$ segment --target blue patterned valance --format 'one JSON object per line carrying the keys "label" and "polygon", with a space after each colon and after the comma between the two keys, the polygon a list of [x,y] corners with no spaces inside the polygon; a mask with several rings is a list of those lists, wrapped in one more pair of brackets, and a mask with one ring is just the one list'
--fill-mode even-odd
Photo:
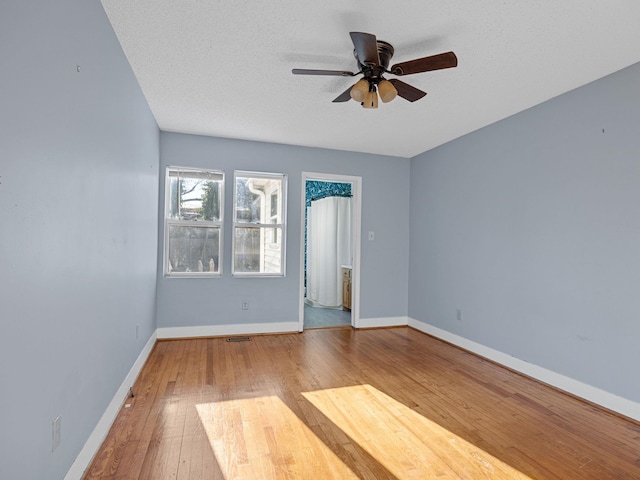
{"label": "blue patterned valance", "polygon": [[351,183],[344,183],[313,180],[306,180],[306,204],[307,208],[311,205],[311,201],[333,196],[344,197],[352,197],[351,188]]}

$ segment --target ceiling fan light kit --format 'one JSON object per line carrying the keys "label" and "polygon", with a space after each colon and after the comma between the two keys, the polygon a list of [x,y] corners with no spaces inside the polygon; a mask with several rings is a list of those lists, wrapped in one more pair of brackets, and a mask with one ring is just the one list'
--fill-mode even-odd
{"label": "ceiling fan light kit", "polygon": [[361,79],[352,86],[350,90],[350,95],[352,99],[360,103],[364,102],[364,101],[368,94],[370,90],[370,85],[368,81],[364,79]]}
{"label": "ceiling fan light kit", "polygon": [[382,75],[386,73],[399,76],[455,67],[457,66],[457,58],[454,52],[448,52],[395,64],[389,69],[389,63],[394,53],[393,45],[376,39],[375,35],[361,32],[349,32],[354,46],[354,53],[359,71],[355,72],[336,70],[299,69],[293,69],[292,74],[307,75],[354,76],[362,74],[363,77],[332,101],[335,103],[346,102],[352,99],[362,104],[363,108],[378,108],[378,92],[383,103],[387,103],[399,96],[410,102],[414,102],[425,96],[426,92],[420,90],[398,79],[387,80]]}
{"label": "ceiling fan light kit", "polygon": [[398,92],[391,82],[383,78],[378,85],[378,90],[380,98],[385,104],[393,100],[397,96]]}
{"label": "ceiling fan light kit", "polygon": [[378,96],[375,90],[370,90],[365,98],[365,100],[362,104],[363,108],[373,109],[378,108]]}

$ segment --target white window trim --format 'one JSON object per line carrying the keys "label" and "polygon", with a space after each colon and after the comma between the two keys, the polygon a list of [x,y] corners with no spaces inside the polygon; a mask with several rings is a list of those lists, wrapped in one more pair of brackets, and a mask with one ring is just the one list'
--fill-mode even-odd
{"label": "white window trim", "polygon": [[[245,171],[235,170],[233,178],[233,192],[232,203],[233,215],[232,238],[231,271],[232,276],[243,278],[282,278],[286,276],[286,258],[287,216],[287,201],[288,179],[287,174],[282,173],[266,172]],[[282,223],[275,224],[271,223],[249,223],[237,222],[236,211],[236,177],[246,177],[272,179],[278,179],[282,180],[281,202],[282,204]],[[235,234],[236,228],[260,228],[264,230],[270,228],[281,228],[281,273],[261,272],[235,272],[235,247],[236,249]],[[267,220],[271,219],[270,210],[266,216]]]}
{"label": "white window trim", "polygon": [[[223,273],[224,231],[224,217],[225,175],[224,171],[215,169],[187,167],[173,166],[167,166],[165,170],[165,184],[164,193],[165,197],[164,214],[164,233],[163,256],[163,274],[165,278],[221,278]],[[191,173],[207,172],[221,175],[221,190],[219,199],[220,205],[220,221],[192,220],[181,220],[169,219],[168,216],[170,205],[170,178],[169,171],[177,171]],[[217,227],[220,231],[219,236],[218,272],[171,272],[169,266],[170,266],[169,255],[169,226]]]}

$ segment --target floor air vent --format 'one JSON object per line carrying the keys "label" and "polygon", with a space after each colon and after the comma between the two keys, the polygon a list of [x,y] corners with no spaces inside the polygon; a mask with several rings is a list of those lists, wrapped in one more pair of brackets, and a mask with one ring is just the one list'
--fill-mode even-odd
{"label": "floor air vent", "polygon": [[244,342],[251,341],[251,338],[249,337],[230,337],[225,340],[228,342]]}

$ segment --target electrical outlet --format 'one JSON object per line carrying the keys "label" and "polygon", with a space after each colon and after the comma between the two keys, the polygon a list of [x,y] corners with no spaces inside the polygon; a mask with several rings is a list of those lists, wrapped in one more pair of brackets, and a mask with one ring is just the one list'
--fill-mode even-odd
{"label": "electrical outlet", "polygon": [[242,310],[248,310],[249,308],[249,302],[245,300],[243,300],[242,303]]}
{"label": "electrical outlet", "polygon": [[457,309],[456,314],[457,321],[462,321],[462,311],[461,309]]}
{"label": "electrical outlet", "polygon": [[140,328],[139,324],[137,324],[135,330],[135,338],[138,339],[139,339],[139,326]]}
{"label": "electrical outlet", "polygon": [[368,234],[368,240],[370,241],[374,241],[375,239],[375,233],[373,231],[369,231]]}
{"label": "electrical outlet", "polygon": [[54,452],[60,444],[61,440],[61,414],[53,420],[52,425],[52,452]]}

